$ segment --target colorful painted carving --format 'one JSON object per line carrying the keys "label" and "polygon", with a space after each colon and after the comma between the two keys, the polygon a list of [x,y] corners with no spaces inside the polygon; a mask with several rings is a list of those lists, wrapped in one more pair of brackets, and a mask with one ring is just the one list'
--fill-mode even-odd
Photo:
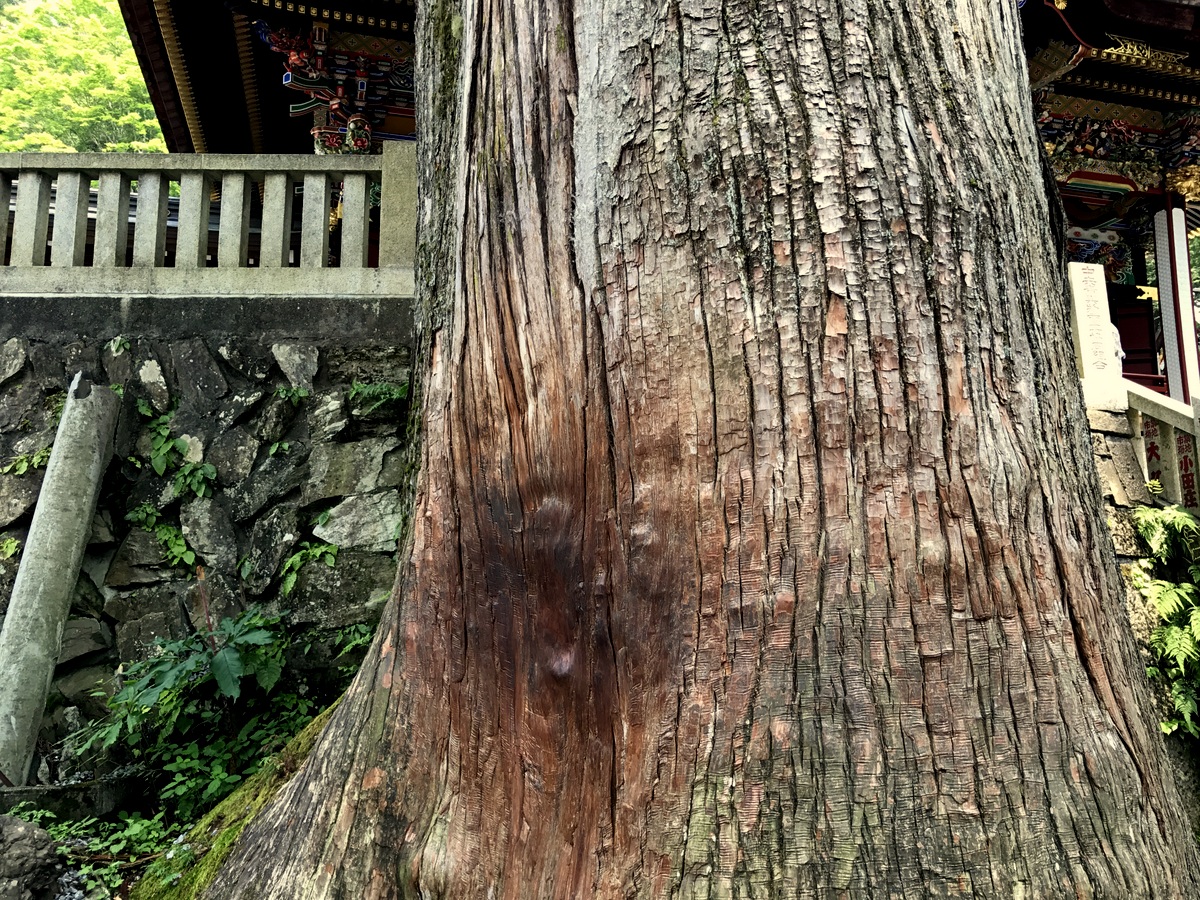
{"label": "colorful painted carving", "polygon": [[1093,172],[1119,175],[1133,180],[1141,190],[1161,185],[1164,175],[1173,170],[1200,162],[1200,114],[1190,111],[1165,114],[1124,105],[1047,93],[1039,98],[1040,113],[1037,124],[1058,178],[1063,181],[1074,172]]}
{"label": "colorful painted carving", "polygon": [[1056,116],[1047,112],[1039,116],[1038,127],[1051,155],[1068,153],[1098,160],[1128,161],[1141,160],[1158,149],[1161,139],[1159,134],[1137,129],[1125,121],[1096,119],[1089,116]]}
{"label": "colorful painted carving", "polygon": [[1161,184],[1162,168],[1151,162],[1140,160],[1097,160],[1093,158],[1067,152],[1055,152],[1050,157],[1051,167],[1058,182],[1088,189],[1097,194],[1119,195],[1133,190],[1144,191]]}
{"label": "colorful painted carving", "polygon": [[310,131],[314,139],[314,155],[335,155],[339,154],[366,155],[372,151],[371,126],[366,116],[357,113],[349,117],[345,129],[335,125],[318,125]]}
{"label": "colorful painted carving", "polygon": [[1112,283],[1123,284],[1134,284],[1130,247],[1119,239],[1115,241],[1095,239],[1103,235],[1087,236],[1070,235],[1067,241],[1067,251],[1069,260],[1075,262],[1100,264],[1104,266],[1106,280]]}
{"label": "colorful painted carving", "polygon": [[371,153],[372,141],[410,135],[415,114],[411,42],[344,32],[331,32],[327,23],[317,21],[306,35],[259,20],[254,23],[261,40],[285,58],[283,83],[307,96],[289,107],[293,116],[312,113],[317,116],[312,132],[315,153]]}

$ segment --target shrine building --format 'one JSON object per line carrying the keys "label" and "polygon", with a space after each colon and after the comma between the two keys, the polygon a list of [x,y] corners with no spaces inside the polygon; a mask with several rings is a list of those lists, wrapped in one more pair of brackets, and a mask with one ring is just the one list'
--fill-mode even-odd
{"label": "shrine building", "polygon": [[170,152],[285,154],[315,152],[319,154],[379,152],[383,143],[414,138],[414,0],[331,0],[317,4],[284,0],[238,0],[222,3],[196,3],[177,0],[118,0]]}
{"label": "shrine building", "polygon": [[1021,8],[1033,108],[1051,176],[1066,216],[1064,240],[1069,272],[1072,327],[1085,401],[1095,430],[1099,421],[1127,421],[1144,478],[1161,483],[1164,496],[1197,511],[1196,443],[1200,388],[1194,299],[1200,280],[1200,240],[1193,240],[1200,223],[1200,149],[1200,10],[1188,3],[1165,0],[1021,0]]}

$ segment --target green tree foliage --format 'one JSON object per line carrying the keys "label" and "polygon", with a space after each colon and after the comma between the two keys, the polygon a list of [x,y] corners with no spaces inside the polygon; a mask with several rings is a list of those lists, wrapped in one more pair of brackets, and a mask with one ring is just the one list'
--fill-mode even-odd
{"label": "green tree foliage", "polygon": [[165,151],[165,144],[125,27],[115,0],[0,0],[0,152],[37,151]]}

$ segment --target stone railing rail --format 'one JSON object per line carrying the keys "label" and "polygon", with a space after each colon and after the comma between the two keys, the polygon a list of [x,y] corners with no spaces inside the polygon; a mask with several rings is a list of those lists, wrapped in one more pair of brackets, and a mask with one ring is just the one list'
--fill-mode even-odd
{"label": "stone railing rail", "polygon": [[[381,156],[162,154],[0,154],[0,199],[9,199],[0,221],[0,294],[40,295],[325,296],[411,296],[415,238],[415,145],[393,142]],[[334,208],[341,216],[335,266],[330,267],[330,222]],[[371,196],[378,185],[378,226],[371,227]]]}
{"label": "stone railing rail", "polygon": [[1148,478],[1159,482],[1165,499],[1197,511],[1200,506],[1200,486],[1197,482],[1200,473],[1197,469],[1196,438],[1198,433],[1196,405],[1189,405],[1158,393],[1129,379],[1122,379],[1128,398],[1128,412],[1136,451]]}

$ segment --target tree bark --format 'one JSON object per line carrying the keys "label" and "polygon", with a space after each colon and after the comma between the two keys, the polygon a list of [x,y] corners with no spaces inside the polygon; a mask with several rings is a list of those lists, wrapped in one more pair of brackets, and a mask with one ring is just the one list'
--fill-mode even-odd
{"label": "tree bark", "polygon": [[584,0],[429,0],[419,20],[422,183],[419,296],[427,369],[421,386],[423,443],[409,550],[371,655],[307,765],[245,834],[207,896],[325,898],[1192,897],[1200,886],[1195,850],[1148,706],[1099,499],[1033,127],[1015,3],[971,0],[670,0],[658,4]]}

